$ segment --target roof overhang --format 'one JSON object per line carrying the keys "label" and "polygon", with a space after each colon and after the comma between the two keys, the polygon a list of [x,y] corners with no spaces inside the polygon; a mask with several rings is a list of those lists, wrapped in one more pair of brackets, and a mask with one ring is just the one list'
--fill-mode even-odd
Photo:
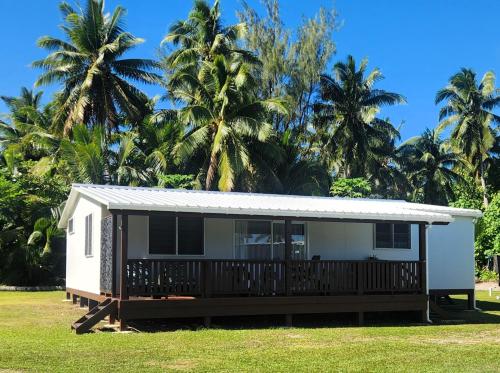
{"label": "roof overhang", "polygon": [[[79,197],[83,196],[101,205],[112,212],[133,214],[137,215],[166,214],[174,213],[179,214],[202,215],[206,217],[285,219],[312,221],[384,222],[402,222],[416,224],[448,224],[455,219],[450,212],[455,210],[446,207],[408,203],[404,201],[365,199],[348,199],[328,197],[315,197],[280,195],[240,193],[233,193],[147,188],[75,184],[72,188],[59,223],[59,228],[65,228],[72,214]],[[475,210],[459,209],[461,214],[468,216],[477,216]]]}

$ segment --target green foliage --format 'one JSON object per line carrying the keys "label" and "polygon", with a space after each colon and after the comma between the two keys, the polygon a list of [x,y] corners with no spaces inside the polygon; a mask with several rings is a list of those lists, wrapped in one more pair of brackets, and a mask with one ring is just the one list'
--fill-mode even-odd
{"label": "green foliage", "polygon": [[171,174],[158,174],[158,187],[164,188],[183,189],[192,189],[196,186],[195,179],[195,175]]}
{"label": "green foliage", "polygon": [[390,139],[399,137],[399,133],[389,122],[376,116],[382,106],[390,106],[406,102],[402,95],[373,88],[374,84],[383,78],[381,71],[377,68],[366,74],[368,61],[363,59],[358,66],[352,56],[348,56],[346,61],[336,63],[334,67],[334,76],[323,74],[320,81],[321,99],[314,104],[315,116],[315,126],[317,133],[317,152],[330,170],[347,178],[366,176],[370,172],[367,168],[370,159],[384,158],[385,154],[380,154],[381,144]]}
{"label": "green foliage", "polygon": [[205,177],[205,189],[212,189],[214,180],[218,179],[218,189],[226,191],[234,190],[236,178],[252,166],[252,149],[248,145],[250,140],[265,142],[270,137],[272,129],[267,121],[269,112],[287,113],[281,99],[260,100],[255,93],[255,79],[249,66],[236,55],[218,55],[213,62],[204,62],[196,76],[184,73],[176,74],[168,84],[174,88],[174,97],[186,105],[178,111],[180,119],[189,129],[183,140],[175,147],[178,162],[189,162],[197,152],[202,152],[205,156],[203,171],[198,177]]}
{"label": "green foliage", "polygon": [[496,271],[490,270],[486,268],[483,268],[476,271],[476,277],[481,281],[485,282],[498,281],[498,275]]}
{"label": "green foliage", "polygon": [[437,128],[438,133],[448,126],[452,126],[450,137],[453,145],[457,150],[470,164],[474,170],[474,174],[481,182],[483,190],[483,197],[484,205],[488,206],[488,192],[486,182],[488,161],[490,161],[491,153],[496,141],[496,130],[492,125],[500,123],[500,117],[492,111],[500,105],[500,92],[495,86],[495,74],[491,71],[486,72],[478,83],[475,72],[470,69],[461,68],[461,71],[451,77],[447,86],[436,93],[436,103],[446,102],[440,110],[439,118],[441,121]]}
{"label": "green foliage", "polygon": [[66,135],[70,133],[74,125],[82,123],[104,125],[109,132],[120,124],[120,114],[124,113],[134,123],[139,122],[147,111],[147,97],[126,79],[147,84],[160,82],[161,78],[150,70],[157,67],[156,62],[148,59],[120,59],[125,53],[144,41],[123,30],[123,18],[125,11],[122,7],[118,7],[109,15],[104,11],[104,0],[87,0],[85,7],[76,9],[64,1],[59,5],[65,23],[62,29],[65,35],[64,41],[47,35],[38,40],[38,46],[51,52],[45,59],[33,62],[33,66],[45,70],[36,82],[36,86],[59,83],[65,88],[58,95],[58,106],[54,119],[54,123],[58,129],[62,126]]}
{"label": "green foliage", "polygon": [[450,202],[450,206],[460,208],[476,209],[480,210],[483,209],[482,192],[478,187],[476,182],[473,177],[465,173],[461,173],[461,180],[453,185],[453,193],[455,197],[453,201]]}
{"label": "green foliage", "polygon": [[461,163],[459,158],[452,150],[448,142],[441,140],[438,132],[427,129],[421,136],[412,138],[403,143],[398,150],[399,154],[398,159],[413,188],[412,199],[415,201],[440,205],[446,205],[454,199],[453,189],[453,185],[458,182],[462,181],[460,175],[454,171]]}
{"label": "green foliage", "polygon": [[[64,275],[64,246],[62,241],[57,240],[59,233],[55,227],[55,220],[46,221],[51,215],[51,210],[59,206],[65,199],[69,190],[68,186],[61,177],[39,177],[26,173],[25,164],[20,164],[19,173],[14,177],[4,170],[0,170],[0,258],[0,283],[32,285],[48,283],[60,282]],[[40,234],[30,234],[34,231],[38,231]]]}
{"label": "green foliage", "polygon": [[492,198],[491,202],[487,208],[485,209],[483,217],[478,224],[477,231],[478,229],[478,234],[476,238],[476,260],[479,265],[485,265],[488,259],[491,259],[495,255],[500,255],[500,193],[496,193]]}
{"label": "green foliage", "polygon": [[337,178],[332,184],[330,190],[330,194],[333,196],[345,197],[356,198],[360,198],[369,197],[372,192],[372,187],[368,180],[361,178]]}
{"label": "green foliage", "polygon": [[238,13],[240,20],[246,24],[247,31],[244,36],[244,46],[249,50],[254,51],[262,64],[258,74],[259,84],[259,96],[266,98],[279,96],[286,97],[289,111],[289,116],[274,115],[272,121],[274,129],[282,134],[290,128],[301,134],[306,133],[311,114],[311,104],[317,95],[317,90],[321,73],[325,70],[335,51],[335,44],[332,37],[337,26],[336,11],[321,8],[313,18],[304,18],[301,24],[295,30],[285,29],[280,14],[280,2],[276,0],[265,0],[263,4],[266,11],[266,17],[262,17],[245,2],[243,11]]}
{"label": "green foliage", "polygon": [[[479,82],[472,70],[464,69],[451,77],[448,86],[437,93],[436,102],[442,103],[439,128],[399,145],[400,132],[389,119],[379,117],[380,108],[405,102],[404,97],[375,87],[383,77],[379,69],[367,70],[367,59],[357,64],[352,56],[334,65],[332,76],[325,74],[335,52],[334,32],[338,29],[335,10],[321,8],[313,18],[306,18],[294,29],[287,29],[281,21],[279,0],[264,0],[264,17],[244,2],[237,25],[225,25],[219,1],[196,0],[186,19],[173,23],[161,45],[167,44],[160,62],[123,56],[143,41],[125,30],[121,6],[106,14],[103,0],[87,0],[82,8],[61,3],[63,39],[45,36],[37,42],[49,55],[32,65],[43,70],[35,85],[58,83],[59,89],[50,103],[42,105],[42,93],[22,88],[18,97],[0,96],[9,111],[0,122],[0,281],[19,284],[58,282],[64,264],[55,208],[66,198],[71,182],[179,188],[312,195],[331,195],[354,197],[378,196],[481,209],[488,205],[488,196],[498,192],[500,141],[496,125],[500,118],[494,111],[500,104],[493,73],[488,71]],[[495,196],[476,226],[476,258],[481,269],[493,254],[499,252],[499,199]],[[160,83],[173,109],[155,109],[159,97],[147,98],[134,83]],[[440,130],[452,125],[450,139],[440,139]],[[162,67],[165,80],[154,72]]]}

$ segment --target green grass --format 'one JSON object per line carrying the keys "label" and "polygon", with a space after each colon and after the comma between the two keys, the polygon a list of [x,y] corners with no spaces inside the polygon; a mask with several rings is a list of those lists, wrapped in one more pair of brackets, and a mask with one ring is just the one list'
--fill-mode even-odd
{"label": "green grass", "polygon": [[85,311],[67,302],[63,302],[64,292],[27,293],[0,292],[0,372],[23,371],[54,372],[58,371],[91,372],[128,371],[283,371],[387,371],[408,372],[423,371],[500,372],[500,302],[485,292],[478,292],[478,304],[485,312],[456,312],[455,316],[466,321],[460,324],[434,325],[399,325],[375,324],[365,327],[340,326],[283,328],[279,327],[238,329],[217,327],[212,329],[182,330],[151,333],[122,333],[100,332],[76,336],[68,326]]}

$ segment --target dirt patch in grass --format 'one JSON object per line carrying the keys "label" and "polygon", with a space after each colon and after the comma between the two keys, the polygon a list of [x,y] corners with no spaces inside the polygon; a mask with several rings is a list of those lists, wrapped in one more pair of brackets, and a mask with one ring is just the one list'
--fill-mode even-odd
{"label": "dirt patch in grass", "polygon": [[500,291],[500,286],[498,282],[480,282],[475,284],[475,289],[478,290],[488,290],[492,287],[494,291]]}
{"label": "dirt patch in grass", "polygon": [[197,364],[195,361],[186,359],[179,359],[172,362],[150,361],[145,364],[152,367],[168,370],[181,371],[190,371],[196,368]]}

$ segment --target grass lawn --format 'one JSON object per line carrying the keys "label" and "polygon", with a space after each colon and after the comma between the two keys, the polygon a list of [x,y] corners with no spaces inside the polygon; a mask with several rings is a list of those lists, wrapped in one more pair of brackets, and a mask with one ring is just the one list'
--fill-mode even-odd
{"label": "grass lawn", "polygon": [[25,371],[53,372],[58,371],[92,372],[127,371],[335,371],[397,371],[500,372],[500,302],[483,291],[478,293],[478,305],[484,312],[455,312],[456,317],[467,321],[460,324],[426,325],[407,324],[403,326],[382,324],[360,327],[341,325],[318,326],[253,328],[238,329],[225,326],[211,329],[183,330],[161,332],[123,333],[99,332],[78,336],[70,331],[70,323],[86,312],[67,302],[63,302],[64,292],[17,293],[0,291],[0,372]]}

